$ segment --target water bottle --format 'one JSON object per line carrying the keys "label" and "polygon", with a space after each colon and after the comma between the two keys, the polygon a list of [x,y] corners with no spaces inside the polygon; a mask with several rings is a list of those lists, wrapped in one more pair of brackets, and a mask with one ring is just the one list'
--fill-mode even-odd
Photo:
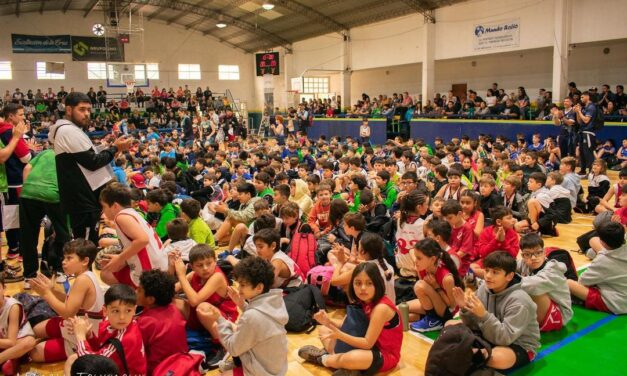
{"label": "water bottle", "polygon": [[401,302],[403,303],[399,304],[398,308],[400,312],[402,321],[403,331],[408,331],[409,329],[409,308],[407,303],[405,302]]}

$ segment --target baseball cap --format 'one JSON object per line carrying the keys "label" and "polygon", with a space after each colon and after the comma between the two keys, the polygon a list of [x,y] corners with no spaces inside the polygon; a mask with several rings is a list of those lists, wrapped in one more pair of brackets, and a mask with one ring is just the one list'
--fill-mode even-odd
{"label": "baseball cap", "polygon": [[147,187],[146,185],[144,176],[140,173],[134,174],[131,178],[133,184],[136,188],[143,189]]}

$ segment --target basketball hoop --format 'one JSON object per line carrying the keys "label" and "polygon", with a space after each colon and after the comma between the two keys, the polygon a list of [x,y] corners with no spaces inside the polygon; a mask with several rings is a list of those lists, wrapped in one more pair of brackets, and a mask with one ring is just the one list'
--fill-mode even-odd
{"label": "basketball hoop", "polygon": [[124,80],[124,84],[125,84],[127,90],[127,94],[133,94],[136,81],[134,78],[129,78]]}

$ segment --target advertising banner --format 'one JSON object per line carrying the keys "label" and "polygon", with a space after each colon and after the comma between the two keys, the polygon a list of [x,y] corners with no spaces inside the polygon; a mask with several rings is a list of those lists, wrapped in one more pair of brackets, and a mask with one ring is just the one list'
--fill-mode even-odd
{"label": "advertising banner", "polygon": [[12,34],[12,53],[71,53],[71,37],[68,35],[34,35]]}
{"label": "advertising banner", "polygon": [[520,21],[516,19],[501,22],[478,24],[474,25],[473,47],[475,51],[505,48],[518,47],[520,43]]}
{"label": "advertising banner", "polygon": [[72,36],[72,61],[105,61],[124,62],[124,45],[116,38],[94,37],[86,37]]}

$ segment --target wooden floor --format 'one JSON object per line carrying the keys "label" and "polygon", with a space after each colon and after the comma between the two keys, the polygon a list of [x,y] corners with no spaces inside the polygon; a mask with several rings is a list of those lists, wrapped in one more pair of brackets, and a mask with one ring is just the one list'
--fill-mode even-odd
{"label": "wooden floor", "polygon": [[[393,370],[385,374],[391,376],[410,376],[423,375],[427,356],[431,343],[429,339],[407,331],[404,335],[400,364]],[[316,330],[310,334],[288,334],[288,344],[289,348],[288,361],[288,375],[308,376],[331,375],[331,371],[304,362],[296,355],[299,348],[306,345],[320,346]],[[575,239],[580,235],[592,229],[592,216],[586,215],[574,214],[572,223],[566,225],[562,224],[558,225],[559,237],[545,238],[545,245],[558,247],[563,249],[572,250],[578,249]],[[45,375],[62,375],[63,363],[49,364],[41,364],[33,363],[22,367],[22,372],[30,371]],[[6,294],[11,295],[23,291],[23,282],[7,285]],[[573,257],[578,268],[584,266],[589,263],[586,257],[577,253],[573,252]],[[332,317],[341,317],[343,313],[340,309],[330,313]],[[610,171],[609,176],[613,183],[617,181],[617,173]],[[215,370],[206,375],[220,375],[219,371]],[[583,186],[587,186],[587,181],[582,181]]]}

